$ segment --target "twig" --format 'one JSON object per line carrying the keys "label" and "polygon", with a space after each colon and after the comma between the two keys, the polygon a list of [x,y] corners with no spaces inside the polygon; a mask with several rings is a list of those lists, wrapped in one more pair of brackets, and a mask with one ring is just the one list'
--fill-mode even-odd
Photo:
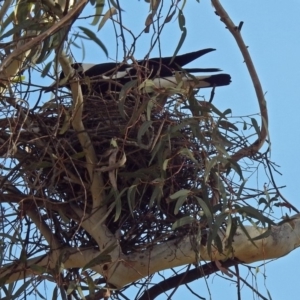
{"label": "twig", "polygon": [[[48,226],[45,222],[41,217],[39,213],[34,209],[32,210],[30,210],[26,211],[27,216],[28,215],[39,230],[48,243],[50,247],[53,251],[60,249],[63,245],[57,240]],[[57,259],[59,253],[57,253]]]}
{"label": "twig", "polygon": [[245,157],[251,156],[257,153],[263,145],[265,141],[268,134],[268,118],[267,107],[262,88],[252,60],[248,51],[248,49],[244,42],[240,31],[241,25],[237,26],[233,23],[231,19],[218,0],[212,0],[212,4],[216,10],[217,15],[220,16],[221,21],[226,25],[227,29],[231,32],[237,43],[242,54],[250,75],[254,86],[258,101],[260,109],[261,117],[261,128],[260,133],[257,139],[254,143],[247,147],[242,148],[233,155],[232,158],[235,162]]}
{"label": "twig", "polygon": [[9,8],[12,3],[12,0],[5,0],[3,4],[0,11],[0,20],[4,20],[4,17],[7,12]]}

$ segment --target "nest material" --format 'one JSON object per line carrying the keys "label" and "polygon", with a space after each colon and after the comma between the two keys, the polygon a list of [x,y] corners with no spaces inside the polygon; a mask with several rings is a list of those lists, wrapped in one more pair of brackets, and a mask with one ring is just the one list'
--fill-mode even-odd
{"label": "nest material", "polygon": [[[211,139],[211,121],[208,114],[201,112],[201,108],[194,99],[170,98],[164,108],[157,104],[156,100],[145,95],[137,97],[127,96],[125,102],[93,96],[87,96],[84,101],[83,123],[99,160],[97,170],[103,174],[106,202],[108,206],[118,200],[121,205],[121,210],[117,217],[114,209],[107,219],[107,224],[112,233],[121,230],[123,234],[121,244],[129,251],[138,245],[170,238],[173,233],[171,229],[175,221],[185,216],[196,216],[201,208],[194,197],[185,197],[178,206],[178,201],[172,201],[169,196],[183,189],[190,190],[193,194],[203,198],[203,177],[205,170],[205,158],[215,152]],[[31,157],[31,168],[29,179],[31,185],[38,181],[40,188],[35,190],[36,196],[47,196],[62,202],[71,202],[83,208],[91,207],[88,177],[83,149],[78,140],[77,133],[72,129],[70,120],[72,108],[64,105],[45,106],[42,112],[36,116],[36,122],[41,130],[39,136],[47,136],[47,142],[37,143],[30,147]],[[117,152],[117,163],[126,156],[126,162],[114,169],[115,181],[114,183],[105,171],[109,166],[109,156],[112,151]],[[83,240],[87,241],[86,233],[76,227],[76,234]],[[194,106],[192,113],[186,110],[178,111],[183,104],[189,109]]]}

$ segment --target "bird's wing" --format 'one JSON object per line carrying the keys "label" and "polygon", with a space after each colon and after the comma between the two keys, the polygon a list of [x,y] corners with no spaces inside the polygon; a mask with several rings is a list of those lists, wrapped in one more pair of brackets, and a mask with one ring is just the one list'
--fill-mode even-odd
{"label": "bird's wing", "polygon": [[182,70],[187,73],[194,73],[209,72],[218,72],[223,70],[216,68],[183,68]]}
{"label": "bird's wing", "polygon": [[217,50],[212,48],[206,48],[208,49],[204,49],[193,52],[191,52],[181,55],[175,56],[171,64],[171,61],[173,57],[164,57],[150,58],[149,60],[145,60],[139,61],[139,64],[143,64],[144,65],[147,61],[151,64],[159,64],[167,66],[172,69],[178,70],[178,64],[181,68],[182,67],[193,61],[198,58],[208,53]]}
{"label": "bird's wing", "polygon": [[[215,50],[215,49],[210,48],[205,49],[176,56],[170,65],[172,57],[152,58],[148,60],[141,60],[137,61],[137,65],[133,64],[117,63],[107,63],[99,64],[92,66],[89,64],[82,64],[83,73],[87,76],[93,77],[94,76],[104,75],[103,78],[120,79],[131,78],[136,78],[137,74],[137,67],[145,68],[140,70],[151,78],[158,76],[164,77],[167,76],[171,76],[174,70],[178,71],[182,70],[181,67],[189,63],[205,54]],[[184,71],[189,73],[206,72],[216,72],[221,70],[214,68],[201,69],[203,68],[191,68],[189,69],[184,69]]]}

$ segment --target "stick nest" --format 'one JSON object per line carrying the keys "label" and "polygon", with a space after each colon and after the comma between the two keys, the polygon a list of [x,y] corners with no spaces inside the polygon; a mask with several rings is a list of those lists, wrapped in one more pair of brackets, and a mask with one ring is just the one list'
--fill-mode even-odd
{"label": "stick nest", "polygon": [[[121,100],[114,96],[104,98],[99,96],[85,96],[82,122],[90,138],[92,146],[97,154],[98,163],[94,172],[100,172],[103,180],[105,202],[109,211],[105,223],[113,233],[121,233],[120,243],[125,253],[169,239],[193,229],[199,223],[204,201],[209,207],[213,189],[216,185],[215,166],[209,162],[220,153],[215,146],[222,145],[222,136],[218,127],[223,127],[212,119],[210,111],[214,108],[211,104],[197,101],[192,90],[187,96],[170,96],[160,92],[155,97],[147,95],[127,95]],[[72,101],[66,105],[68,98],[64,96],[46,104],[33,114],[29,114],[31,120],[19,138],[20,147],[27,154],[23,168],[26,175],[27,187],[36,198],[47,198],[59,208],[59,204],[79,207],[88,212],[92,206],[89,177],[86,166],[85,153],[86,149],[80,145],[77,132],[71,126],[73,112]],[[70,238],[68,242],[78,246],[95,246],[93,239],[75,222],[68,220],[58,208],[51,212],[51,219],[55,215],[58,222],[56,233],[62,239]],[[49,208],[45,213],[50,214]]]}

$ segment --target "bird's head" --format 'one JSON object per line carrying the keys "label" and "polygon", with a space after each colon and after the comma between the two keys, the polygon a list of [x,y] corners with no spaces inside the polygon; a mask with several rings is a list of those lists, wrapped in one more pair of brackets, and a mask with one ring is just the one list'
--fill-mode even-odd
{"label": "bird's head", "polygon": [[[82,77],[86,74],[84,73],[96,65],[95,64],[83,63],[75,63],[71,64],[72,67],[76,72],[79,76],[80,77]],[[59,81],[60,83],[63,82],[62,84],[59,84],[59,86],[66,86],[68,89],[68,87],[63,80],[65,77],[65,75],[63,71],[62,71],[59,76]],[[54,82],[51,86],[45,89],[45,92],[49,92],[53,90],[53,88],[57,86],[57,82]]]}

